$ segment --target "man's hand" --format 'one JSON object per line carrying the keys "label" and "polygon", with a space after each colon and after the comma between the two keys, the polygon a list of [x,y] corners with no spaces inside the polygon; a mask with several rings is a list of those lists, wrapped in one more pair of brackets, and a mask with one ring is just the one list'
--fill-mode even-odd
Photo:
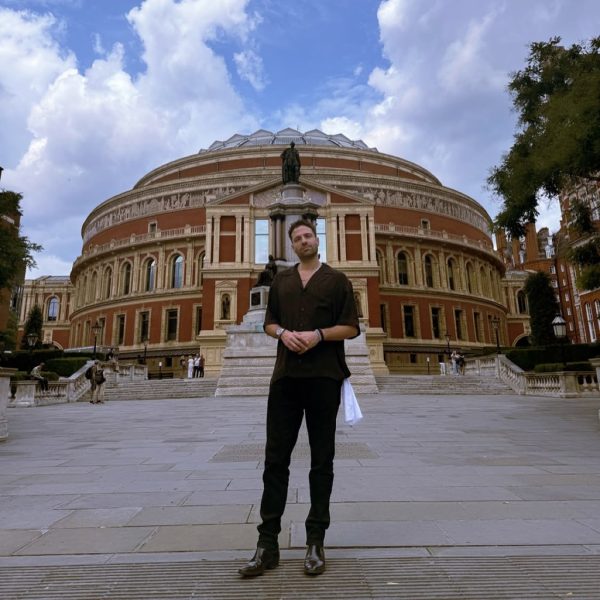
{"label": "man's hand", "polygon": [[304,331],[300,332],[287,330],[281,335],[281,340],[288,349],[298,354],[302,354],[313,348],[321,341],[319,334],[315,331]]}

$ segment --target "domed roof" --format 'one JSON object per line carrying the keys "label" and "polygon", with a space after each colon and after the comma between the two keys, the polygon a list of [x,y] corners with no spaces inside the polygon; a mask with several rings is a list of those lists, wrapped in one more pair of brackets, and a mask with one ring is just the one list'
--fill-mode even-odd
{"label": "domed roof", "polygon": [[328,135],[317,129],[312,130],[304,133],[290,128],[286,128],[275,133],[262,129],[249,135],[235,134],[225,141],[218,140],[212,143],[208,149],[200,149],[199,154],[215,151],[241,147],[275,145],[289,145],[292,141],[297,145],[312,145],[350,148],[378,152],[376,148],[370,148],[361,140],[351,140],[342,134]]}

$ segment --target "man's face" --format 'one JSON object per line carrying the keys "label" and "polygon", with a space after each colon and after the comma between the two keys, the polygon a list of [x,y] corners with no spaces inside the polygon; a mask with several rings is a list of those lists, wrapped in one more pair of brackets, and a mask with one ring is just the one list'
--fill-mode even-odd
{"label": "man's face", "polygon": [[318,253],[319,240],[315,235],[310,227],[301,224],[292,231],[291,239],[294,252],[296,253],[300,260],[310,259],[316,256]]}

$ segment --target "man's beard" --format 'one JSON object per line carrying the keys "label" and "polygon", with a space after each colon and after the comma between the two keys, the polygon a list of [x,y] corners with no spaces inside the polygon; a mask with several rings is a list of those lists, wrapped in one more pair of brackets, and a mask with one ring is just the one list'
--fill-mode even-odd
{"label": "man's beard", "polygon": [[313,247],[301,248],[299,252],[297,254],[299,258],[310,259],[311,259],[318,255],[318,250],[319,252],[318,245]]}

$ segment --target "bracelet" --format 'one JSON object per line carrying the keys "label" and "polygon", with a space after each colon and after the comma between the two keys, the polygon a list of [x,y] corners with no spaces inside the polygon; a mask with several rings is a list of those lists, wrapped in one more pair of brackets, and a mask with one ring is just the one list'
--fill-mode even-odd
{"label": "bracelet", "polygon": [[317,331],[320,337],[320,341],[323,342],[325,341],[324,335],[322,330],[319,328],[318,327],[316,331]]}

